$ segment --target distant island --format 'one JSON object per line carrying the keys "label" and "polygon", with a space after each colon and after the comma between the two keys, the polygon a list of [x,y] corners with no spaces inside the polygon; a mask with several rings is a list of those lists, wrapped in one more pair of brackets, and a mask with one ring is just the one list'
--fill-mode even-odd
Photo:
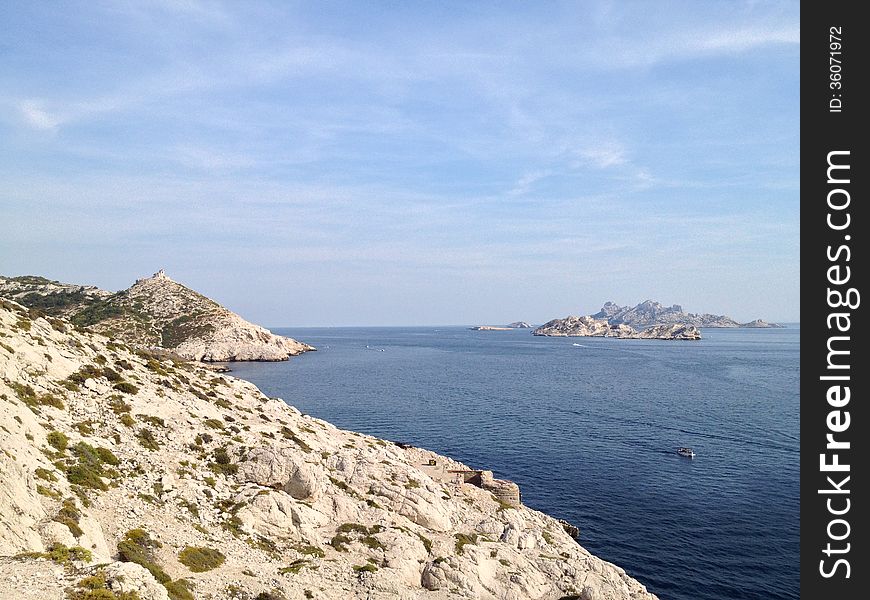
{"label": "distant island", "polygon": [[638,331],[626,324],[612,324],[603,319],[597,319],[591,316],[569,316],[565,318],[552,320],[534,330],[532,334],[538,336],[563,337],[611,337],[625,339],[695,340],[702,339],[699,329],[693,325],[679,324],[669,324],[657,325]]}
{"label": "distant island", "polygon": [[596,319],[602,319],[613,325],[625,324],[637,329],[656,325],[677,324],[692,325],[696,327],[715,328],[780,328],[784,326],[774,323],[769,323],[760,319],[745,323],[741,323],[730,317],[724,315],[685,313],[681,306],[676,304],[666,307],[657,301],[647,300],[633,307],[625,306],[620,306],[612,302],[606,302],[599,312],[590,316]]}
{"label": "distant island", "polygon": [[138,280],[130,288],[114,293],[96,287],[62,283],[37,276],[0,277],[0,296],[14,301],[52,317],[66,318],[79,327],[108,336],[137,347],[169,351],[185,359],[200,361],[280,361],[313,349],[310,345],[274,334],[264,328],[249,322],[216,302],[169,278],[162,269],[152,276]]}
{"label": "distant island", "polygon": [[470,327],[467,329],[478,331],[507,331],[515,329],[530,329],[534,327],[530,324],[523,321],[517,321],[504,326],[496,326],[482,325]]}
{"label": "distant island", "polygon": [[633,307],[622,307],[612,302],[606,302],[599,312],[588,316],[569,316],[565,318],[552,320],[534,330],[533,335],[546,336],[611,337],[631,339],[701,340],[700,328],[780,328],[784,326],[759,319],[746,323],[740,323],[730,317],[722,315],[685,313],[680,305],[665,306],[653,300],[647,300]]}

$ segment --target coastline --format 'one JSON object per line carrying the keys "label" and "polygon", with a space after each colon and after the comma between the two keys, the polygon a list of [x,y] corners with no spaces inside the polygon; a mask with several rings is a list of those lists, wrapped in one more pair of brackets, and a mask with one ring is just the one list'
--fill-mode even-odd
{"label": "coastline", "polygon": [[[4,414],[3,473],[17,474],[3,484],[14,493],[3,500],[0,554],[20,558],[0,560],[1,581],[10,582],[12,573],[32,573],[45,595],[72,585],[98,572],[107,586],[133,580],[142,600],[161,599],[160,590],[183,586],[222,598],[231,580],[253,593],[265,592],[264,581],[290,594],[327,598],[344,596],[452,598],[456,587],[479,594],[500,596],[511,590],[531,599],[581,594],[625,598],[656,598],[623,570],[596,557],[577,544],[556,519],[522,505],[512,505],[487,484],[445,481],[426,472],[432,459],[448,472],[473,470],[447,457],[419,449],[404,449],[385,440],[345,430],[303,414],[282,400],[266,397],[251,382],[218,375],[193,363],[165,361],[91,333],[75,332],[58,319],[30,318],[26,310],[6,302],[0,312],[4,346],[0,351]],[[142,567],[144,559],[117,558],[116,548],[132,536],[160,543],[147,553],[151,571],[167,574],[164,582]],[[220,556],[219,564],[201,571],[190,569],[184,561],[187,548],[205,548]],[[53,519],[63,498],[69,498],[70,526]],[[100,449],[85,479],[82,459]],[[53,558],[60,547],[75,550],[73,558]],[[55,463],[39,449],[48,447]],[[51,572],[49,580],[36,575]]]}

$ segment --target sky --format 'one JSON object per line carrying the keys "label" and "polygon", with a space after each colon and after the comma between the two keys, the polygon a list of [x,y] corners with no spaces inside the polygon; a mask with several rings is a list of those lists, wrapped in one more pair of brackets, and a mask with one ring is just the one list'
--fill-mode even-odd
{"label": "sky", "polygon": [[625,305],[652,299],[690,311],[791,322],[799,319],[799,2],[626,2],[214,2],[202,0],[156,0],[147,2],[0,2],[0,275],[34,274],[118,291],[163,267],[170,276],[266,326],[499,324],[517,320],[539,323],[570,314],[594,314],[606,300]]}

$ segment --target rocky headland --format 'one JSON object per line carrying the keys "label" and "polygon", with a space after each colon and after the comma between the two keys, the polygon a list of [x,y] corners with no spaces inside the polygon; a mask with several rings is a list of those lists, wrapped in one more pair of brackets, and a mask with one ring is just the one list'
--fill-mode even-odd
{"label": "rocky headland", "polygon": [[37,309],[50,316],[67,318],[77,326],[110,336],[135,346],[167,350],[187,359],[201,361],[279,361],[315,349],[310,345],[274,334],[264,328],[249,322],[216,302],[173,280],[161,270],[150,277],[141,279],[128,289],[113,293],[90,286],[77,286],[31,276],[9,278],[0,276],[0,296],[11,299],[29,308]]}
{"label": "rocky headland", "polygon": [[625,339],[695,340],[701,339],[700,331],[694,325],[678,324],[658,325],[639,331],[626,324],[613,324],[604,319],[600,319],[590,316],[569,316],[562,319],[554,319],[535,329],[532,334],[538,336],[567,337],[609,337]]}
{"label": "rocky headland", "polygon": [[530,329],[534,326],[524,321],[517,321],[507,325],[508,328],[517,329]]}
{"label": "rocky headland", "polygon": [[734,328],[738,327],[753,328],[778,328],[783,326],[773,323],[769,323],[759,319],[746,323],[740,323],[730,317],[723,315],[685,313],[680,305],[674,305],[667,307],[658,302],[651,300],[646,300],[633,307],[627,306],[620,306],[612,302],[606,302],[600,311],[591,316],[596,319],[603,319],[613,325],[625,324],[637,329],[661,325],[671,325],[678,324],[709,328]]}
{"label": "rocky headland", "polygon": [[[643,600],[656,598],[620,568],[595,557],[574,540],[576,529],[521,504],[517,486],[435,453],[340,429],[298,411],[279,399],[266,397],[253,384],[207,370],[204,365],[128,346],[124,329],[111,338],[75,327],[70,321],[0,299],[0,598],[51,600],[223,600],[356,599]],[[144,286],[165,286],[160,280]]]}

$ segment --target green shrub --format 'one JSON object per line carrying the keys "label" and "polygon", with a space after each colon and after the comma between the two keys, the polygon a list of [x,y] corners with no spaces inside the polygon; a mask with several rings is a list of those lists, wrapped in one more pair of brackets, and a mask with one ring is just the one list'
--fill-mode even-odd
{"label": "green shrub", "polygon": [[86,379],[90,378],[94,379],[102,376],[103,374],[102,369],[93,365],[84,365],[77,371],[68,376],[67,380],[81,385]]}
{"label": "green shrub", "polygon": [[455,533],[454,537],[456,541],[455,544],[455,549],[458,555],[462,555],[464,552],[464,545],[476,545],[478,540],[477,534],[471,534]]}
{"label": "green shrub", "polygon": [[186,546],[179,554],[179,561],[186,566],[193,572],[203,572],[211,570],[220,566],[225,561],[225,557],[220,551],[205,547],[196,547]]}
{"label": "green shrub", "polygon": [[111,296],[109,300],[96,300],[70,317],[70,321],[75,325],[82,327],[87,327],[110,318],[123,316],[126,312],[124,308],[115,304],[110,302]]}
{"label": "green shrub", "polygon": [[336,534],[330,541],[329,543],[336,551],[343,552],[347,551],[347,544],[351,543],[353,539],[349,537],[342,534]]}
{"label": "green shrub", "polygon": [[31,558],[45,558],[60,564],[65,564],[74,561],[90,562],[92,559],[91,551],[79,546],[70,547],[57,543],[49,547],[48,552],[43,553],[35,552],[25,553],[19,556]]}
{"label": "green shrub", "polygon": [[152,451],[158,450],[160,446],[153,433],[150,429],[142,427],[137,433],[136,436],[140,444],[147,449]]}
{"label": "green shrub", "polygon": [[165,420],[156,416],[151,415],[137,414],[136,416],[141,420],[147,423],[157,427],[166,428]]}
{"label": "green shrub", "polygon": [[71,498],[63,501],[61,508],[53,520],[65,525],[76,538],[81,537],[83,532],[79,525],[81,514]]}
{"label": "green shrub", "polygon": [[278,569],[279,574],[296,574],[300,572],[302,568],[309,565],[310,561],[306,559],[297,559],[289,564],[288,566],[280,568]]}
{"label": "green shrub", "polygon": [[116,414],[129,413],[132,409],[131,405],[125,402],[120,395],[112,395],[109,400],[109,405],[112,411]]}
{"label": "green shrub", "polygon": [[111,451],[106,448],[102,447],[97,447],[96,450],[97,455],[101,463],[110,465],[115,466],[119,465],[119,460]]}
{"label": "green shrub", "polygon": [[70,483],[93,489],[104,491],[108,489],[107,485],[101,478],[99,473],[85,465],[78,464],[68,467],[66,471],[67,478]]}
{"label": "green shrub", "polygon": [[69,441],[67,436],[63,433],[59,431],[53,431],[47,434],[47,443],[62,453],[66,451]]}
{"label": "green shrub", "polygon": [[379,570],[374,564],[368,563],[364,565],[353,566],[353,570],[358,573],[367,572],[373,573]]}
{"label": "green shrub", "polygon": [[40,484],[37,484],[36,489],[38,494],[54,499],[60,499],[61,494],[55,491],[50,488]]}
{"label": "green shrub", "polygon": [[318,547],[309,545],[304,545],[293,548],[299,553],[305,555],[314,556],[320,558],[326,557],[324,550]]}
{"label": "green shrub", "polygon": [[273,589],[274,590],[261,592],[256,596],[254,600],[287,600],[285,595],[279,590]]}
{"label": "green shrub", "polygon": [[35,469],[34,473],[38,478],[43,479],[47,481],[53,482],[57,481],[56,476],[50,471],[46,469],[40,467]]}
{"label": "green shrub", "polygon": [[122,381],[115,384],[112,388],[126,394],[134,395],[138,393],[139,389],[138,387],[126,381]]}
{"label": "green shrub", "polygon": [[102,370],[102,374],[108,381],[113,382],[118,382],[122,381],[122,376],[116,371],[110,367],[104,367]]}
{"label": "green shrub", "polygon": [[104,490],[108,488],[102,477],[117,477],[117,472],[111,469],[106,469],[103,464],[118,465],[118,460],[111,451],[104,448],[95,448],[84,442],[80,442],[73,447],[72,452],[77,462],[67,465],[65,469],[67,478],[70,483],[93,489]]}
{"label": "green shrub", "polygon": [[196,600],[192,592],[193,587],[191,583],[184,579],[178,579],[180,580],[168,581],[163,583],[168,593],[170,600]]}
{"label": "green shrub", "polygon": [[126,532],[123,539],[118,544],[119,559],[126,562],[132,562],[144,567],[161,583],[165,585],[171,579],[155,561],[154,551],[162,546],[160,542],[153,539],[144,529],[138,528]]}
{"label": "green shrub", "polygon": [[226,447],[218,447],[213,452],[214,462],[210,462],[208,466],[213,472],[223,474],[228,476],[233,475],[238,472],[238,465],[232,463],[231,458],[228,453]]}
{"label": "green shrub", "polygon": [[91,436],[94,432],[92,426],[94,421],[83,421],[72,424],[82,436]]}

